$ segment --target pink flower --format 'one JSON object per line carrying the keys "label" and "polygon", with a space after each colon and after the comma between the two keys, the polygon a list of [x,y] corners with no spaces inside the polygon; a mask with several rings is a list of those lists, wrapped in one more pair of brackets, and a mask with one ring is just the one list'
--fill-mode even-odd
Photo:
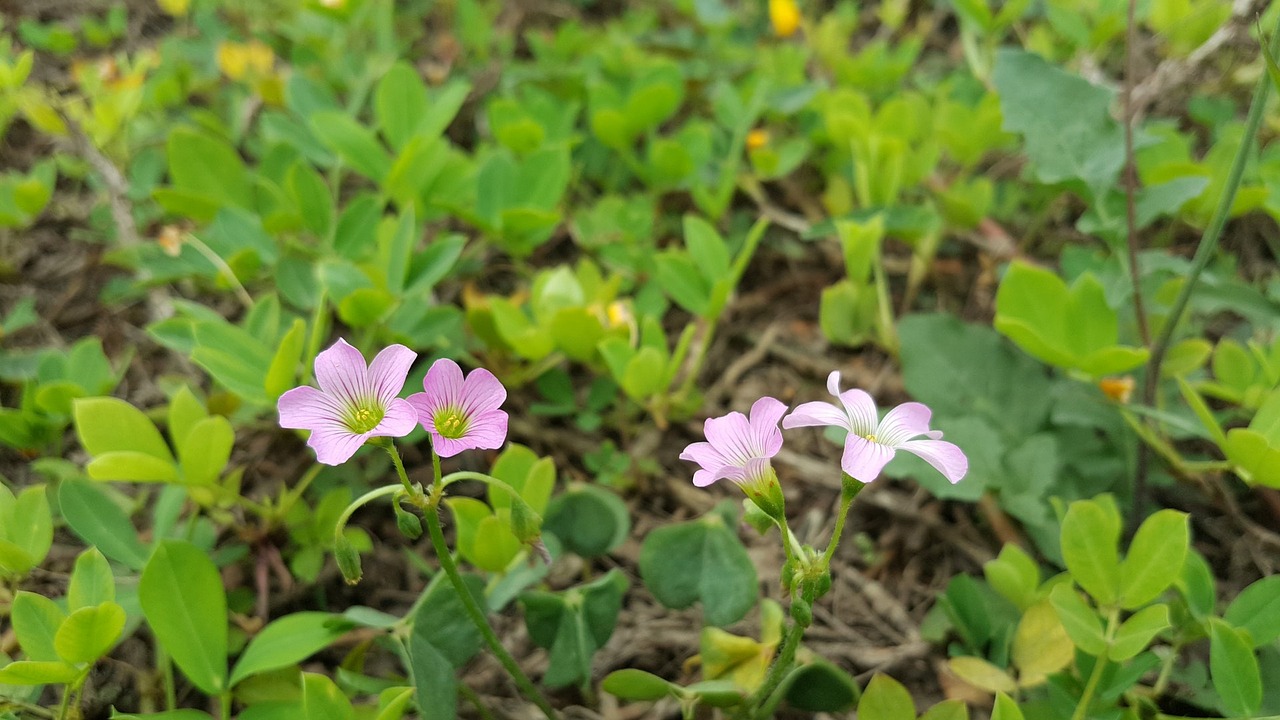
{"label": "pink flower", "polygon": [[311,430],[307,444],[315,450],[319,463],[337,465],[349,459],[368,438],[381,436],[401,437],[412,431],[417,422],[417,415],[407,401],[398,398],[416,354],[402,345],[392,345],[381,351],[367,368],[361,352],[341,339],[317,356],[314,364],[316,380],[321,389],[305,386],[286,391],[278,400],[279,424],[285,428]]}
{"label": "pink flower", "polygon": [[440,457],[450,457],[469,449],[497,449],[505,442],[508,426],[508,414],[499,408],[506,398],[506,390],[492,373],[482,368],[475,369],[465,378],[459,365],[450,359],[439,359],[430,367],[423,381],[425,392],[413,394],[406,399],[416,411],[418,420],[431,435],[433,448]]}
{"label": "pink flower", "polygon": [[[917,402],[904,403],[890,410],[882,420],[878,418],[876,406],[870,395],[860,389],[839,392],[840,372],[831,372],[827,384],[829,392],[840,400],[841,406],[823,402],[802,403],[783,420],[782,425],[786,429],[809,426],[838,426],[848,431],[841,463],[844,473],[864,483],[873,481],[900,449],[919,456],[939,471],[953,484],[961,480],[968,471],[968,461],[961,449],[952,443],[940,440],[942,432],[928,430],[931,412],[927,406]],[[928,439],[912,439],[922,435]]]}
{"label": "pink flower", "polygon": [[702,468],[694,473],[693,482],[697,487],[705,487],[720,479],[729,479],[739,484],[756,482],[771,468],[770,460],[781,448],[783,440],[777,425],[787,408],[779,400],[765,396],[756,401],[750,411],[750,419],[739,412],[732,412],[722,417],[706,419],[703,429],[708,441],[690,444],[681,454],[680,459],[697,462]]}

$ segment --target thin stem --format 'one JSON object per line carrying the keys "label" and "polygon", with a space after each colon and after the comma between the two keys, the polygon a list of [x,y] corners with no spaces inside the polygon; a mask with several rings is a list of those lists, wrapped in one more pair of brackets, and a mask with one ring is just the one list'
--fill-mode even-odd
{"label": "thin stem", "polygon": [[[1085,720],[1088,714],[1088,710],[1107,663],[1105,653],[1095,658],[1095,663],[1072,717],[1072,720]],[[1114,635],[1119,615],[1119,609],[1113,609],[1109,611],[1105,637],[1109,648]]]}
{"label": "thin stem", "polygon": [[[412,497],[416,496],[418,492],[410,481],[398,452],[393,442],[387,442],[385,446],[392,460],[397,472],[397,474],[406,492]],[[436,478],[439,479],[439,462],[437,457],[436,462]],[[435,457],[434,451],[432,456]]]}
{"label": "thin stem", "polygon": [[293,506],[301,497],[309,486],[322,470],[322,466],[318,464],[313,464],[293,488],[285,490],[276,508],[277,517],[282,518],[286,516]]}
{"label": "thin stem", "polygon": [[231,716],[232,694],[230,689],[226,689],[220,694],[219,703],[220,716],[221,720],[230,720]]}
{"label": "thin stem", "polygon": [[[1240,146],[1232,163],[1222,194],[1212,217],[1202,236],[1179,293],[1151,350],[1147,365],[1142,400],[1149,407],[1154,407],[1157,395],[1161,367],[1179,322],[1199,278],[1215,252],[1229,215],[1261,123],[1271,82],[1269,74],[1262,73],[1254,92]],[[1132,519],[1141,518],[1147,480],[1144,458],[1146,451],[1144,446],[1139,448],[1139,465],[1135,480]],[[1271,40],[1272,54],[1280,52],[1280,24]]]}
{"label": "thin stem", "polygon": [[[434,550],[446,575],[454,587],[467,615],[480,632],[489,648],[511,676],[522,693],[539,708],[549,720],[556,720],[557,716],[554,710],[533,684],[502,644],[490,625],[484,612],[463,581],[446,542],[436,508],[433,503],[425,508],[423,514]],[[438,494],[435,488],[441,487],[439,482],[433,484],[432,498],[438,501]]]}
{"label": "thin stem", "polygon": [[62,697],[56,716],[58,720],[66,720],[69,708],[72,691],[71,686],[64,686]]}
{"label": "thin stem", "polygon": [[1136,35],[1135,17],[1137,0],[1129,0],[1127,10],[1127,21],[1123,96],[1125,163],[1125,180],[1127,243],[1130,276],[1133,289],[1133,305],[1140,336],[1145,347],[1151,347],[1151,337],[1142,296],[1138,263],[1138,243],[1136,223],[1136,200],[1137,182],[1133,135],[1134,116],[1132,105],[1132,91],[1135,78],[1134,61],[1134,47]]}
{"label": "thin stem", "polygon": [[172,663],[167,653],[157,641],[155,645],[155,652],[165,696],[165,711],[173,711],[177,708],[176,693],[176,687]]}
{"label": "thin stem", "polygon": [[213,265],[218,270],[220,274],[225,275],[234,293],[246,309],[253,307],[254,303],[253,299],[239,280],[234,271],[225,261],[194,234],[188,233],[185,240]]}
{"label": "thin stem", "polygon": [[854,500],[866,485],[842,472],[842,487],[840,508],[829,544],[822,557],[822,565],[824,569],[829,567],[832,558],[842,536],[849,511]]}
{"label": "thin stem", "polygon": [[387,485],[370,491],[359,497],[345,508],[339,517],[335,526],[335,537],[341,535],[351,515],[359,508],[377,498],[401,492],[403,488],[398,485]]}
{"label": "thin stem", "polygon": [[781,651],[770,668],[762,685],[748,700],[749,718],[762,718],[767,715],[758,711],[765,709],[764,704],[792,668],[799,643],[806,629],[800,622],[793,620],[784,639]]}

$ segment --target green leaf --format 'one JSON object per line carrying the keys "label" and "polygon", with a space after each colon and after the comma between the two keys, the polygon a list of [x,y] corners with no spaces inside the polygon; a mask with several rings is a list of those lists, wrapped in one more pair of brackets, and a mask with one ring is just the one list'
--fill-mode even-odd
{"label": "green leaf", "polygon": [[[253,184],[250,174],[236,149],[221,138],[180,126],[169,133],[166,147],[170,179],[178,192],[188,193],[195,198],[208,198],[217,206],[228,204],[248,209],[253,207]],[[193,217],[198,220],[213,219],[202,215]]]}
{"label": "green leaf", "polygon": [[428,110],[427,89],[418,73],[410,64],[402,60],[392,65],[378,83],[374,97],[374,114],[382,135],[393,148],[400,149],[407,143]]}
{"label": "green leaf", "polygon": [[601,689],[621,699],[640,701],[651,701],[660,699],[673,693],[674,689],[670,683],[655,675],[641,670],[629,668],[615,671],[606,676],[601,683]]}
{"label": "green leaf", "polygon": [[326,676],[314,673],[302,673],[302,706],[303,716],[310,720],[355,720],[356,715],[350,701],[342,692],[335,683]]}
{"label": "green leaf", "polygon": [[588,682],[591,677],[591,659],[595,652],[607,642],[613,631],[628,583],[620,570],[613,569],[592,583],[560,593],[531,592],[521,595],[527,627],[534,643],[549,650],[549,666],[542,682],[551,687],[558,687],[577,682]]}
{"label": "green leaf", "polygon": [[889,676],[877,673],[868,684],[858,704],[857,717],[861,720],[915,720],[916,710],[914,702],[905,687]]}
{"label": "green leaf", "polygon": [[996,697],[991,720],[1024,720],[1023,714],[1018,706],[1009,696],[1002,692],[998,692]]}
{"label": "green leaf", "polygon": [[115,580],[109,564],[103,554],[95,548],[89,548],[80,554],[77,558],[72,571],[67,593],[67,604],[70,611],[114,601],[116,593]]}
{"label": "green leaf", "polygon": [[174,448],[179,448],[197,422],[207,417],[209,413],[202,403],[188,387],[185,385],[174,394],[167,411],[167,425],[169,438]]}
{"label": "green leaf", "polygon": [[1246,428],[1233,428],[1227,432],[1227,442],[1222,449],[1227,458],[1236,466],[1236,470],[1246,482],[1273,488],[1280,488],[1280,444],[1273,445],[1260,433]]}
{"label": "green leaf", "polygon": [[62,515],[73,532],[85,542],[98,548],[104,555],[139,572],[146,564],[150,551],[138,538],[137,532],[129,518],[103,489],[91,482],[82,479],[71,478],[61,481],[59,488],[59,504]]}
{"label": "green leaf", "polygon": [[1023,134],[1037,181],[1048,184],[1074,180],[1082,181],[1097,196],[1114,186],[1124,161],[1123,130],[1110,112],[1114,93],[1067,72],[1032,53],[1008,48],[997,50],[992,78],[999,95],[1004,130]]}
{"label": "green leaf", "polygon": [[593,485],[575,484],[553,498],[547,507],[543,522],[543,531],[553,533],[569,551],[585,558],[595,557],[609,553],[622,544],[629,535],[631,524],[627,506],[614,492]]}
{"label": "green leaf", "polygon": [[828,662],[821,660],[815,660],[796,669],[786,680],[788,684],[785,697],[788,704],[797,709],[809,712],[837,713],[846,711],[858,702],[860,693],[856,682],[843,670]]}
{"label": "green leaf", "polygon": [[126,620],[125,612],[121,606],[113,602],[105,602],[97,606],[81,608],[71,613],[60,626],[54,638],[54,646],[57,653],[63,660],[73,664],[92,663],[106,654],[120,637]]}
{"label": "green leaf", "polygon": [[969,720],[968,706],[961,700],[947,700],[938,703],[932,707],[921,716],[920,720]]}
{"label": "green leaf", "polygon": [[1223,619],[1235,628],[1249,632],[1254,648],[1270,644],[1280,635],[1280,576],[1273,575],[1256,581],[1244,589],[1230,604],[1223,615]]}
{"label": "green leaf", "polygon": [[172,464],[174,459],[158,429],[144,413],[123,400],[111,397],[80,398],[74,402],[73,414],[75,427],[81,444],[90,455],[97,456],[116,451],[133,451]]}
{"label": "green leaf", "polygon": [[20,646],[28,659],[35,661],[48,662],[58,661],[58,654],[55,649],[54,639],[66,616],[53,600],[29,591],[19,591],[14,598],[11,610],[12,625]]}
{"label": "green leaf", "polygon": [[207,694],[216,695],[227,687],[227,615],[225,591],[218,570],[202,550],[184,541],[167,540],[160,542],[142,573],[138,588],[139,602],[156,638],[194,685]]}
{"label": "green leaf", "polygon": [[988,562],[983,566],[984,577],[993,588],[1021,610],[1025,610],[1035,602],[1040,582],[1040,571],[1035,561],[1019,546],[1012,543],[1004,545],[996,559]]}
{"label": "green leaf", "polygon": [[214,415],[198,422],[179,450],[183,483],[190,485],[206,485],[214,483],[222,473],[229,461],[235,438],[234,431],[229,421],[224,416]]}
{"label": "green leaf", "polygon": [[53,536],[52,517],[44,485],[34,485],[26,488],[14,498],[6,487],[0,484],[0,550],[0,570],[14,576],[23,576],[42,563],[51,548]]}
{"label": "green leaf", "polygon": [[299,318],[294,320],[289,330],[280,341],[266,374],[264,385],[267,397],[272,400],[278,400],[279,396],[295,385],[306,339],[306,323]]}
{"label": "green leaf", "polygon": [[1095,501],[1079,501],[1071,504],[1062,522],[1061,541],[1063,558],[1076,583],[1092,596],[1099,605],[1108,605],[1117,602],[1120,584],[1120,566],[1117,547],[1121,530],[1119,521]]}
{"label": "green leaf", "polygon": [[690,257],[705,279],[713,283],[727,276],[730,269],[730,255],[726,243],[713,226],[705,220],[695,215],[685,215],[683,221],[683,228],[685,241]]}
{"label": "green leaf", "polygon": [[[456,717],[457,693],[456,672],[477,653],[484,639],[467,617],[456,589],[443,574],[438,574],[426,589],[413,618],[412,631],[407,641],[408,668],[416,690],[418,706],[424,720],[450,720]],[[483,582],[474,575],[463,575],[464,583],[475,600],[483,606]]]}
{"label": "green leaf", "polygon": [[703,605],[705,623],[714,626],[725,626],[740,620],[755,603],[759,592],[755,566],[736,535],[717,514],[713,513],[695,521],[665,526],[652,530],[643,542],[639,562],[639,570],[645,584],[659,602],[670,609],[683,609],[701,601]]}
{"label": "green leaf", "polygon": [[1120,604],[1123,609],[1132,610],[1151,602],[1176,581],[1181,571],[1189,545],[1188,514],[1166,509],[1157,512],[1146,519],[1139,528],[1120,567]]}
{"label": "green leaf", "polygon": [[1048,676],[1061,670],[1071,663],[1075,655],[1073,642],[1055,612],[1055,608],[1048,599],[1027,608],[1017,626],[1011,649],[1011,659],[1019,671],[1018,686],[1031,687],[1044,683]]}
{"label": "green leaf", "polygon": [[1110,659],[1116,662],[1123,662],[1131,659],[1147,647],[1157,634],[1170,627],[1169,608],[1163,604],[1156,604],[1142,609],[1124,621],[1117,629],[1107,654]]}
{"label": "green leaf", "polygon": [[166,461],[144,453],[133,451],[117,451],[98,455],[85,467],[87,475],[96,480],[138,482],[172,482],[178,480],[178,468],[170,461]]}
{"label": "green leaf", "polygon": [[347,166],[376,182],[386,178],[391,166],[391,158],[372,132],[343,112],[337,111],[322,111],[311,115],[309,123],[310,128],[323,145],[338,155]]}
{"label": "green leaf", "polygon": [[641,348],[629,361],[620,381],[620,385],[626,394],[633,399],[641,401],[664,390],[665,373],[667,358],[662,352],[652,347]]}
{"label": "green leaf", "polygon": [[75,679],[80,673],[76,668],[64,662],[58,661],[17,661],[0,668],[0,684],[15,685],[38,685],[58,683],[68,683]]}
{"label": "green leaf", "polygon": [[1010,674],[1003,669],[982,658],[973,656],[961,656],[948,659],[947,664],[951,672],[970,685],[987,692],[1013,692],[1017,690],[1018,684]]}
{"label": "green leaf", "polygon": [[1252,640],[1247,632],[1232,628],[1227,622],[1215,618],[1210,620],[1210,673],[1213,686],[1229,715],[1249,717],[1256,713],[1262,702],[1262,686],[1258,662],[1254,654]]}
{"label": "green leaf", "polygon": [[232,670],[229,685],[234,686],[243,680],[254,675],[294,665],[327,647],[356,625],[352,622],[332,613],[318,612],[299,612],[279,618],[268,625],[251,640]]}
{"label": "green leaf", "polygon": [[1107,651],[1107,642],[1101,621],[1096,612],[1087,605],[1070,583],[1061,583],[1054,587],[1049,597],[1061,623],[1074,644],[1085,653],[1100,657]]}
{"label": "green leaf", "polygon": [[307,162],[299,160],[290,168],[285,182],[286,187],[298,209],[304,226],[319,238],[326,238],[334,223],[334,203],[331,191],[323,177]]}
{"label": "green leaf", "polygon": [[693,315],[705,316],[710,301],[711,289],[710,285],[689,256],[685,253],[674,251],[664,251],[655,256],[658,283],[667,294],[679,305]]}

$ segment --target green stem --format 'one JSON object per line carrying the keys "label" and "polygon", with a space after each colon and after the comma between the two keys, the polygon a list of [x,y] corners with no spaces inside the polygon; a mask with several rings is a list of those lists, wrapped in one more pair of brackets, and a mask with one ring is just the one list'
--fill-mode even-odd
{"label": "green stem", "polygon": [[345,508],[339,517],[335,526],[335,537],[340,537],[351,515],[359,508],[375,499],[403,491],[402,487],[398,485],[387,485],[370,491],[359,497]]}
{"label": "green stem", "polygon": [[822,565],[824,569],[828,567],[841,538],[850,508],[855,498],[861,491],[865,484],[855,480],[846,474],[842,472],[842,489],[840,507],[831,539],[822,557]]}
{"label": "green stem", "polygon": [[[408,476],[398,452],[395,447],[394,443],[388,440],[384,445],[391,458],[404,489],[408,493],[410,497],[416,497],[420,493],[409,480]],[[438,458],[435,461],[436,478],[439,479],[439,463]],[[434,451],[433,458],[436,458]]]}
{"label": "green stem", "polygon": [[283,519],[322,470],[322,466],[318,464],[313,464],[292,489],[286,489],[276,507],[275,515],[276,519]]}
{"label": "green stem", "polygon": [[176,693],[176,686],[174,678],[173,666],[167,653],[157,640],[154,646],[157,665],[160,673],[165,696],[165,710],[171,712],[177,708]]}
{"label": "green stem", "polygon": [[[489,648],[511,676],[522,693],[539,708],[549,720],[556,720],[557,716],[554,710],[521,669],[514,659],[501,643],[488,621],[485,613],[464,582],[458,570],[444,536],[437,509],[438,504],[443,495],[443,487],[438,455],[433,451],[433,463],[436,470],[436,480],[432,485],[430,496],[422,509],[434,550],[446,575],[454,587],[467,615],[480,632]],[[396,466],[403,482],[408,483],[401,464],[397,461]]]}
{"label": "green stem", "polygon": [[220,694],[219,700],[220,720],[230,720],[231,716],[232,696],[232,691],[228,688]]}
{"label": "green stem", "polygon": [[69,685],[64,687],[61,701],[59,705],[58,711],[56,716],[58,720],[66,720],[70,702],[70,698],[72,694],[72,689]]}
{"label": "green stem", "polygon": [[[1079,701],[1072,716],[1072,720],[1084,720],[1088,715],[1088,710],[1107,663],[1104,653],[1096,658],[1093,669],[1087,681]],[[1118,609],[1112,609],[1109,613],[1105,635],[1109,649],[1116,628],[1119,615]]]}
{"label": "green stem", "polygon": [[764,718],[766,714],[759,712],[765,709],[766,702],[785,676],[792,668],[799,643],[806,629],[805,625],[793,620],[784,639],[781,651],[770,668],[763,683],[748,701],[749,717],[754,718]]}

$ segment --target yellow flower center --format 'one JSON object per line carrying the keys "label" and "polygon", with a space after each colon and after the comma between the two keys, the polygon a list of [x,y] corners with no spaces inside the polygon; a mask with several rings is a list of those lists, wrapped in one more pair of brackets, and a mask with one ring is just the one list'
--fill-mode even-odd
{"label": "yellow flower center", "polygon": [[449,439],[460,439],[467,431],[467,421],[461,412],[455,409],[445,409],[436,413],[434,419],[434,425],[437,432],[442,436]]}
{"label": "yellow flower center", "polygon": [[877,437],[873,434],[869,434],[862,437],[865,439],[871,442],[878,442]]}
{"label": "yellow flower center", "polygon": [[383,418],[384,413],[380,408],[363,406],[355,409],[348,418],[346,423],[349,429],[356,433],[364,433],[374,430]]}

